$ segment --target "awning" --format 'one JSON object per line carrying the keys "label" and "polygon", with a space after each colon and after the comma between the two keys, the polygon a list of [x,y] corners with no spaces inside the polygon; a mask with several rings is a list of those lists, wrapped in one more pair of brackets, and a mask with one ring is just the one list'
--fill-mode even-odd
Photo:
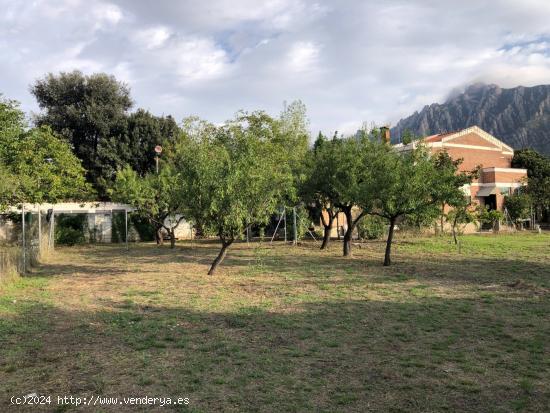
{"label": "awning", "polygon": [[498,193],[498,189],[497,186],[487,186],[485,187],[481,187],[479,191],[477,192],[476,197],[484,197]]}

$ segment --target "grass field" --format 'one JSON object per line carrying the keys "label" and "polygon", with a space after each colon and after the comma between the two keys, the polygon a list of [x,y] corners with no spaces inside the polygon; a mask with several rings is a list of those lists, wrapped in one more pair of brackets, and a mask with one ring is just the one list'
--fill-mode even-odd
{"label": "grass field", "polygon": [[[61,248],[31,275],[3,287],[0,296],[0,411],[33,411],[176,411],[281,412],[285,411],[422,412],[473,412],[550,411],[550,234],[505,236],[464,236],[461,255],[447,238],[408,239],[396,241],[392,267],[382,267],[384,244],[376,241],[354,248],[352,259],[341,258],[341,245],[335,242],[328,251],[320,252],[312,242],[298,246],[246,244],[235,244],[216,276],[204,275],[219,246],[213,243],[180,243],[175,250],[142,244],[130,246],[129,252],[117,245]],[[189,407],[81,406],[9,407],[9,397],[34,392],[40,395],[107,396],[154,396],[189,397]]]}

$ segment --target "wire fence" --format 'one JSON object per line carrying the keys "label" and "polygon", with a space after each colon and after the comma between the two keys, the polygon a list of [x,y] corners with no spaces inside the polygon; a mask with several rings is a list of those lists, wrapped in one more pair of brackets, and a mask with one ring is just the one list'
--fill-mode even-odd
{"label": "wire fence", "polygon": [[47,252],[50,241],[50,237],[49,224],[47,215],[43,211],[40,215],[36,212],[27,212],[23,213],[17,213],[7,214],[0,216],[0,284],[15,277],[19,274],[23,274],[39,263],[41,255]]}

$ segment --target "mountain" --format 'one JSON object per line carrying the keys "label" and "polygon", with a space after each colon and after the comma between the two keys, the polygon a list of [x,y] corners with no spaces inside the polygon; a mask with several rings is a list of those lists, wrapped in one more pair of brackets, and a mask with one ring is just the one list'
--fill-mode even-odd
{"label": "mountain", "polygon": [[422,136],[453,131],[476,125],[490,133],[515,149],[532,148],[550,157],[550,85],[542,85],[531,87],[520,86],[515,88],[505,89],[493,84],[476,83],[470,86],[462,93],[453,93],[444,104],[435,103],[424,107],[421,111],[399,121],[391,131],[392,141],[399,142],[404,131],[408,129],[416,135]]}

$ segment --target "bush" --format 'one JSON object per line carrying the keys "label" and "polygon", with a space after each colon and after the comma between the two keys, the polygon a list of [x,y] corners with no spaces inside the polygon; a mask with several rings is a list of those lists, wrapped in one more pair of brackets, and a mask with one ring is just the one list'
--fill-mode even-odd
{"label": "bush", "polygon": [[385,234],[385,230],[387,223],[385,219],[381,217],[377,216],[370,215],[366,215],[363,219],[360,220],[357,227],[358,231],[358,235],[360,239],[367,239],[371,240],[380,238]]}
{"label": "bush", "polygon": [[[298,240],[303,239],[306,234],[312,223],[309,215],[309,211],[305,207],[300,205],[301,206],[296,206],[296,230]],[[294,225],[293,208],[290,207],[286,209],[287,231],[288,239],[292,241],[294,234]]]}
{"label": "bush", "polygon": [[528,218],[530,214],[531,204],[530,197],[526,194],[513,194],[515,195],[506,196],[504,200],[504,204],[512,221],[516,224],[522,220]]}
{"label": "bush", "polygon": [[67,245],[71,246],[77,244],[85,243],[85,238],[84,234],[86,219],[86,215],[82,214],[74,215],[68,215],[60,214],[55,217],[56,222],[55,225],[55,243],[61,245]]}
{"label": "bush", "polygon": [[502,220],[504,216],[502,212],[497,210],[492,210],[487,207],[479,205],[477,212],[479,220],[481,223],[490,225],[493,230],[495,230],[498,223]]}
{"label": "bush", "polygon": [[145,218],[137,214],[132,214],[128,216],[129,226],[131,224],[138,234],[141,241],[153,241],[155,238],[155,229],[153,225]]}

